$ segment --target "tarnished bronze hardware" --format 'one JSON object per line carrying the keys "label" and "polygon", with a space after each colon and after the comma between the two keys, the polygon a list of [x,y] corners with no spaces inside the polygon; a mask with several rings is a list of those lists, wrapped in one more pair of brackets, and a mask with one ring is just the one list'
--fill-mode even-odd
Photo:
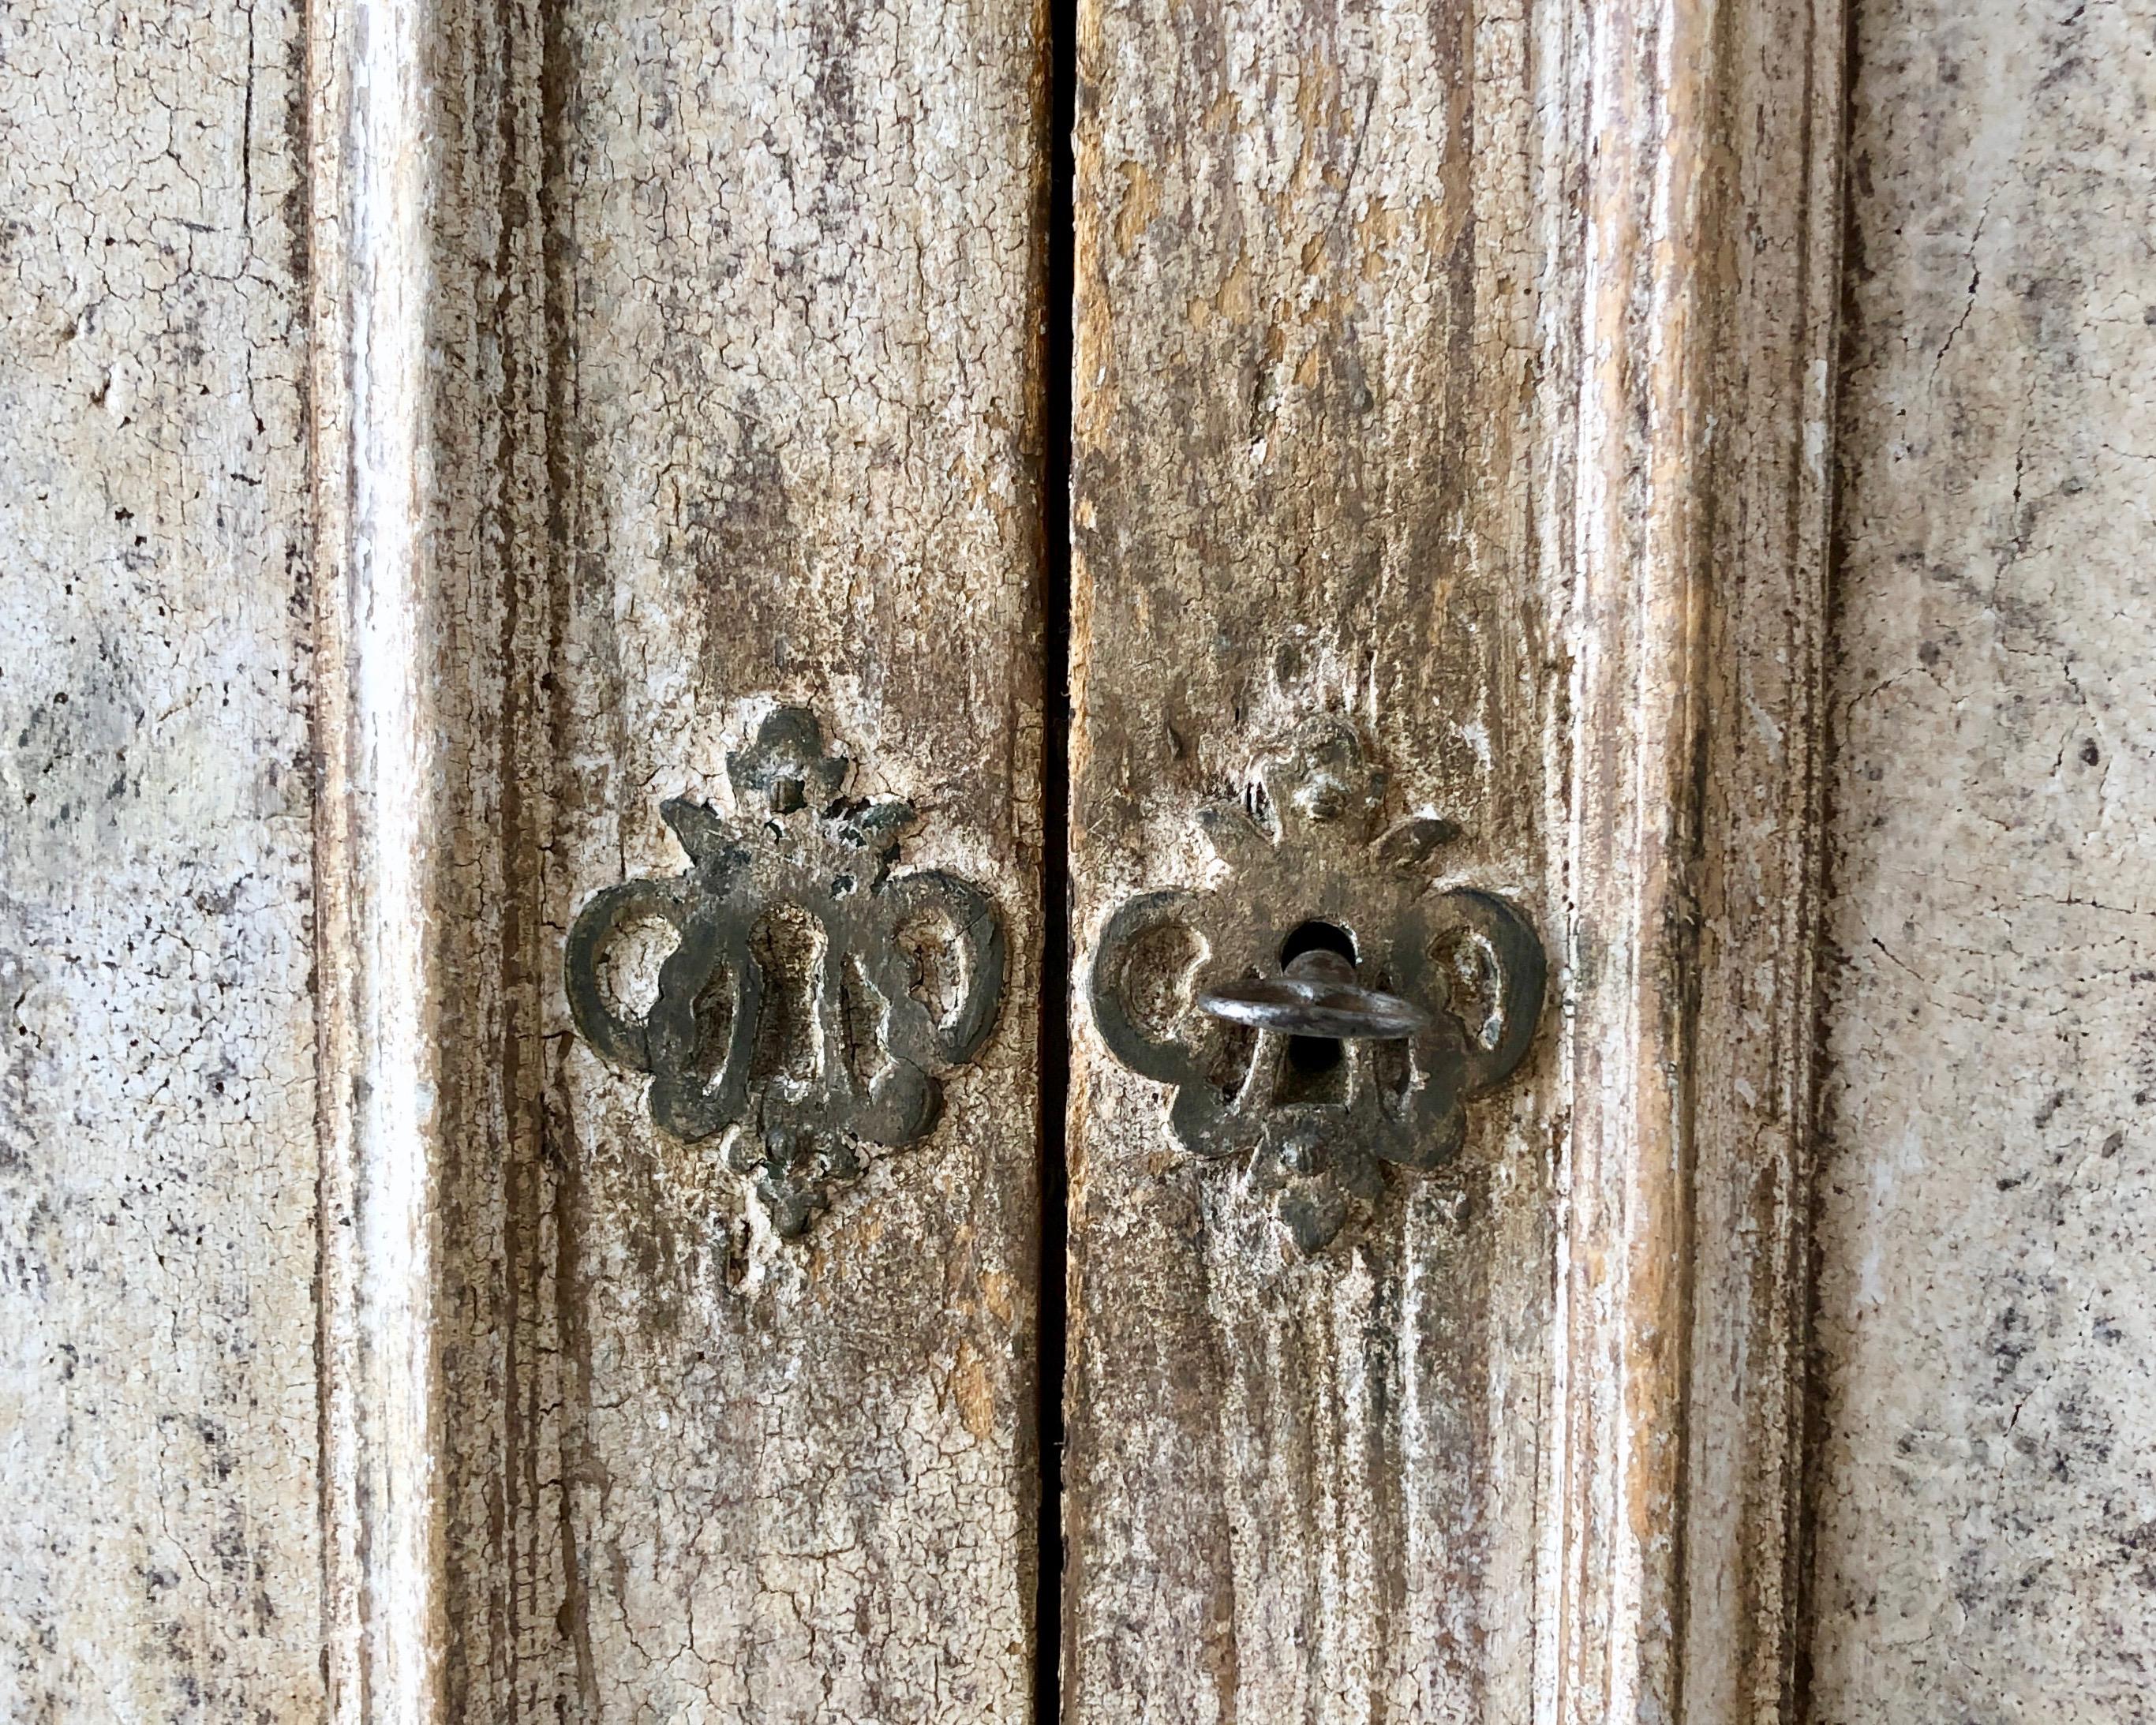
{"label": "tarnished bronze hardware", "polygon": [[[889,872],[914,810],[902,801],[846,799],[847,759],[827,749],[814,714],[789,706],[767,716],[750,747],[729,757],[729,776],[742,818],[730,821],[705,804],[675,798],[660,809],[692,862],[678,878],[629,880],[595,894],[572,926],[565,953],[565,988],[577,1029],[609,1061],[652,1076],[648,1106],[655,1122],[675,1137],[695,1142],[725,1132],[729,1164],[752,1177],[778,1234],[798,1235],[827,1203],[834,1185],[860,1173],[860,1145],[905,1146],[933,1129],[942,1097],[937,1074],[969,1060],[988,1037],[1002,993],[1006,954],[997,907],[982,890],[946,871]],[[656,999],[639,1017],[625,1014],[603,981],[608,956],[632,927],[656,922],[671,928],[675,945],[660,968]],[[929,947],[939,947],[956,972],[938,999],[924,971]],[[783,923],[798,936],[789,943],[773,937]]]}
{"label": "tarnished bronze hardware", "polygon": [[1521,911],[1503,899],[1467,887],[1432,891],[1430,861],[1457,829],[1430,815],[1383,827],[1386,780],[1347,721],[1330,716],[1306,723],[1283,756],[1262,766],[1244,801],[1208,805],[1198,817],[1228,876],[1209,890],[1150,891],[1126,902],[1106,922],[1086,977],[1093,1019],[1107,1048],[1132,1070],[1173,1087],[1168,1124],[1176,1141],[1200,1158],[1244,1155],[1299,1247],[1314,1252],[1333,1239],[1355,1205],[1382,1198],[1383,1163],[1426,1172],[1453,1158],[1464,1141],[1466,1101],[1500,1084],[1526,1057],[1542,1008],[1547,968],[1542,945]]}

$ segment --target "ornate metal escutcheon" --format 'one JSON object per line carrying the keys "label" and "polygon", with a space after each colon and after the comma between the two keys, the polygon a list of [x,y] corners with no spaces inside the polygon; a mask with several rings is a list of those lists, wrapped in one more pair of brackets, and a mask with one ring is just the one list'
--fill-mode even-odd
{"label": "ornate metal escutcheon", "polygon": [[[665,802],[660,813],[691,859],[680,877],[629,880],[599,891],[580,912],[567,939],[564,983],[577,1029],[610,1062],[650,1076],[649,1110],[660,1128],[689,1142],[726,1132],[729,1164],[752,1178],[778,1235],[798,1236],[828,1202],[834,1185],[860,1173],[860,1144],[903,1147],[933,1129],[942,1100],[937,1074],[968,1060],[985,1041],[999,1003],[1006,963],[997,907],[980,888],[941,870],[892,875],[899,841],[915,814],[903,801],[848,799],[843,793],[850,762],[826,748],[819,721],[804,708],[780,707],[763,721],[750,747],[727,757],[739,820],[683,798]],[[605,980],[609,955],[634,926],[667,924],[675,943],[659,970],[656,997],[640,1018],[624,1015]]]}
{"label": "ornate metal escutcheon", "polygon": [[1094,1022],[1110,1050],[1133,1070],[1174,1087],[1168,1124],[1178,1143],[1202,1158],[1248,1154],[1253,1177],[1304,1252],[1322,1250],[1355,1207],[1379,1200],[1383,1164],[1428,1172],[1454,1157],[1464,1141],[1466,1101],[1500,1084],[1525,1058],[1542,1009],[1547,968],[1542,944],[1520,911],[1503,899],[1466,887],[1433,892],[1430,860],[1457,829],[1427,815],[1383,828],[1386,780],[1347,721],[1330,716],[1307,721],[1284,755],[1262,767],[1246,799],[1206,806],[1199,820],[1226,875],[1212,890],[1150,891],[1126,902],[1107,920],[1089,973]]}

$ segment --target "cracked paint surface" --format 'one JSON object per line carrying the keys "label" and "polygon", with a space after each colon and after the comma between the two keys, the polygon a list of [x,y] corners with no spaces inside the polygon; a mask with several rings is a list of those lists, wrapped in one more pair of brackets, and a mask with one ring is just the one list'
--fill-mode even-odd
{"label": "cracked paint surface", "polygon": [[0,1713],[13,1721],[308,1719],[321,1711],[313,1282],[316,1258],[306,529],[295,9],[41,3],[0,6]]}
{"label": "cracked paint surface", "polygon": [[475,1497],[475,1529],[509,1524],[507,1633],[494,1651],[493,1694],[570,1698],[586,1717],[621,1721],[978,1722],[1023,1719],[1031,1708],[1035,1484],[1032,1446],[1040,841],[1038,387],[1045,84],[1040,20],[1028,5],[903,8],[752,0],[713,10],[642,1],[563,8],[548,53],[545,201],[555,228],[548,360],[566,417],[553,428],[557,517],[573,552],[549,578],[549,736],[529,770],[545,840],[530,860],[554,944],[589,893],[620,878],[682,865],[659,804],[678,794],[733,807],[724,761],[774,701],[810,706],[855,766],[850,795],[902,797],[918,811],[901,868],[947,867],[991,892],[1006,923],[1012,971],[996,1028],[978,1055],[947,1076],[941,1122],[917,1144],[880,1153],[798,1242],[784,1242],[719,1146],[669,1140],[639,1105],[639,1089],[573,1039],[558,988],[545,994],[547,1096],[527,1165],[544,1194],[511,1219],[514,1310],[506,1373],[521,1404],[511,1472]]}
{"label": "cracked paint surface", "polygon": [[2151,463],[2156,461],[2156,273],[2147,222],[2156,186],[2146,142],[2156,95],[2156,44],[2146,8],[1875,1],[1857,7],[1850,300],[1841,426],[1843,590],[1836,672],[1829,1052],[1817,1325],[1828,1437],[1812,1462],[1817,1537],[1813,1717],[1825,1725],[1977,1721],[2128,1722],[2156,1717],[2149,1661],[2156,1635],[2156,1329],[2148,1292],[2156,1221],[2156,853],[2147,818],[2156,783],[2156,707],[2149,674]]}

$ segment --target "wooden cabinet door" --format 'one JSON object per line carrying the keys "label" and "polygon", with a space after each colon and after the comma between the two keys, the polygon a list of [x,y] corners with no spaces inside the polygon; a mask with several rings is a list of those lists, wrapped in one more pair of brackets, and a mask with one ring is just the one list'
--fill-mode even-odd
{"label": "wooden cabinet door", "polygon": [[[361,1538],[332,1579],[333,1686],[444,1717],[878,1720],[1019,1717],[1032,1689],[1041,737],[1040,528],[1044,43],[1030,7],[957,8],[572,7],[414,17],[409,34],[319,43],[345,123],[316,141],[352,195],[318,285],[316,350],[360,379],[321,462],[326,802],[339,814],[323,870],[357,955],[326,1041],[336,1155],[356,1224],[328,1253],[331,1363],[327,1488]],[[701,978],[676,1002],[625,952],[608,998],[653,1019],[650,1077],[572,1034],[563,943],[597,892],[683,868],[675,798],[721,824],[711,867],[779,870],[744,933],[763,976],[747,1113],[658,1127],[663,1082],[714,1086],[726,1034]],[[937,1130],[890,1152],[783,1096],[924,1054],[865,1021],[910,1003],[814,913],[813,892],[866,901],[883,870],[943,870],[978,891],[1009,954],[990,1032],[943,1084]],[[692,1009],[696,1045],[665,1067],[659,1008]],[[793,798],[750,780],[784,746],[798,747]],[[829,1201],[798,1235],[787,1208]],[[416,185],[374,183],[408,162]]]}
{"label": "wooden cabinet door", "polygon": [[0,1716],[24,1721],[671,1722],[1714,1725],[2142,1718],[2150,1629],[2142,1067],[2146,418],[2148,18],[2112,9],[1827,0],[1070,0],[860,8],[840,0],[275,0],[0,5]]}
{"label": "wooden cabinet door", "polygon": [[[1079,11],[1074,485],[1073,927],[1096,993],[1170,995],[1147,1034],[1189,1050],[1183,1068],[1142,1054],[1119,1019],[1075,1010],[1063,1695],[1075,1721],[1779,1718],[1789,1668],[1791,1425],[1810,1032],[1808,854],[1820,615],[1839,34],[1833,8],[1086,3]],[[1317,1071],[1282,1038],[1238,1042],[1178,1014],[1173,978],[1276,965],[1312,917],[1346,929],[1367,983],[1399,986],[1464,968],[1410,1062],[1368,1051]],[[1496,1060],[1502,963],[1463,905],[1491,894],[1531,927],[1551,978],[1524,1054]],[[1193,933],[1119,942],[1133,894],[1187,893]],[[1415,1130],[1373,1153],[1392,1110]]]}
{"label": "wooden cabinet door", "polygon": [[[0,14],[5,526],[7,786],[6,1530],[0,1532],[0,1714],[36,1719],[1019,1719],[1034,1692],[1041,891],[1045,21],[1032,6],[281,4],[135,8],[68,3]],[[680,873],[668,799],[711,804],[758,844],[784,814],[731,779],[776,714],[798,706],[820,726],[841,795],[875,820],[850,890],[898,943],[917,912],[928,995],[977,904],[1004,954],[992,1014],[962,1035],[854,950],[832,957],[845,1010],[820,1019],[809,971],[824,925],[783,895],[747,933],[765,968],[754,1085],[796,1101],[686,1141],[654,1125],[648,1076],[608,1062],[572,1026],[562,957],[578,911],[619,882]],[[803,1129],[819,1070],[880,1086],[863,1141]],[[607,998],[639,1014],[654,983],[624,928]],[[821,803],[789,839],[798,874],[844,844]],[[908,1087],[937,1037],[965,1058]],[[811,1231],[790,1235],[788,1206],[829,1201]],[[910,1008],[905,1037],[867,1021]]]}

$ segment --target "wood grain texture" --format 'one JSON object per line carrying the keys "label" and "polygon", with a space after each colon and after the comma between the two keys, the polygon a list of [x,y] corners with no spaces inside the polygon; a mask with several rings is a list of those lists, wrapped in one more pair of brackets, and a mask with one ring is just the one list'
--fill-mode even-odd
{"label": "wood grain texture", "polygon": [[2150,458],[2156,454],[2156,286],[2148,213],[2156,187],[2148,137],[2156,85],[2150,8],[1864,0],[1856,8],[1847,364],[1840,422],[1840,603],[1834,682],[1833,883],[1817,1337],[1824,1377],[1816,1485],[1812,1716],[1825,1725],[1987,1719],[2127,1724],[2156,1716],[2147,1664],[2156,1628],[2156,1485],[2147,1434],[2156,1425],[2156,1329],[2147,1291],[2156,1210],[2151,1030],[2156,860],[2147,814],[2156,784],[2156,696],[2150,680]]}
{"label": "wood grain texture", "polygon": [[1790,1717],[1800,1645],[1799,1521],[1819,994],[1816,972],[1821,858],[1831,429],[1841,276],[1845,7],[1837,3],[1730,8],[1715,24],[1703,77],[1711,128],[1700,225],[1716,237],[1697,256],[1707,351],[1698,409],[1707,429],[1702,479],[1705,567],[1700,646],[1697,1011],[1691,1111],[1691,1303],[1683,1487],[1685,1542],[1674,1609],[1681,1619],[1681,1717],[1699,1725]]}
{"label": "wood grain texture", "polygon": [[315,1216],[305,280],[300,9],[44,4],[0,6],[0,1715],[18,1720],[317,1718],[322,1708],[313,1308]]}
{"label": "wood grain texture", "polygon": [[[465,1030],[444,1097],[465,1125],[445,1141],[444,1405],[454,1497],[445,1507],[449,1717],[556,1708],[601,1719],[986,1720],[1023,1717],[1031,1686],[1040,734],[1039,382],[1045,69],[1035,11],[1003,4],[893,13],[810,3],[696,8],[572,6],[472,23],[459,195],[492,213],[470,280],[473,372],[456,439],[486,476],[469,516],[474,642],[452,662],[501,664],[499,691],[444,678],[489,748],[450,776],[479,859],[445,1016]],[[783,1243],[715,1143],[675,1143],[652,1126],[639,1077],[611,1070],[570,1033],[559,984],[562,932],[594,890],[681,865],[658,805],[675,793],[730,803],[724,760],[773,700],[810,706],[856,763],[854,793],[904,795],[920,813],[902,865],[945,865],[988,888],[999,905],[1014,962],[993,1040],[950,1081],[935,1135],[873,1162],[800,1243]],[[501,320],[537,339],[486,366]]]}
{"label": "wood grain texture", "polygon": [[1590,54],[1574,583],[1568,888],[1572,896],[1571,1086],[1559,1334],[1550,1707],[1563,1720],[1784,1720],[1793,1705],[1797,1521],[1815,1004],[1814,971],[1828,452],[1839,249],[1842,22],[1839,3],[1755,7],[1672,6],[1598,13]]}
{"label": "wood grain texture", "polygon": [[[1038,477],[1044,49],[1032,9],[995,5],[903,16],[824,5],[467,7],[320,11],[315,22],[323,673],[327,1426],[335,1701],[353,1719],[1017,1720],[1029,1711],[1032,1653],[1040,730]],[[872,1164],[800,1243],[784,1242],[716,1141],[675,1142],[651,1123],[639,1076],[612,1070],[572,1033],[562,988],[564,932],[599,888],[682,866],[659,807],[671,794],[731,804],[725,758],[777,699],[810,706],[856,763],[852,793],[905,796],[920,813],[901,865],[952,867],[995,897],[1013,959],[997,1030],[975,1062],[949,1077],[935,1134]]]}
{"label": "wood grain texture", "polygon": [[[1359,721],[1409,807],[1429,803],[1471,835],[1450,862],[1522,900],[1553,947],[1545,742],[1560,723],[1562,666],[1546,607],[1532,603],[1531,388],[1537,241],[1527,28],[1476,29],[1460,8],[1137,5],[1086,5],[1080,28],[1073,869],[1081,941],[1131,892],[1200,883],[1209,863],[1192,817],[1315,709]],[[1529,1707],[1527,1620],[1494,1608],[1532,1596],[1552,1235],[1550,1058],[1475,1115],[1458,1168],[1426,1180],[1397,1178],[1373,1224],[1306,1264],[1295,1258],[1233,1166],[1198,1167],[1171,1146],[1160,1088],[1116,1066],[1080,1014],[1073,1086],[1065,1692],[1073,1720],[1351,1719]]]}
{"label": "wood grain texture", "polygon": [[1212,867],[1192,816],[1309,711],[1351,717],[1395,775],[1395,814],[1426,808],[1462,825],[1447,874],[1506,891],[1529,910],[1562,971],[1538,1052],[1508,1091],[1471,1109],[1467,1148],[1448,1172],[1399,1176],[1365,1225],[1307,1262],[1286,1247],[1238,1168],[1193,1164],[1167,1138],[1160,1089],[1114,1065],[1079,1014],[1072,1110],[1073,1249],[1065,1694],[1076,1720],[1775,1719],[1784,1702],[1810,992],[1808,933],[1840,30],[1833,8],[1176,7],[1101,0],[1080,13],[1073,868],[1081,942],[1134,890],[1199,884]]}
{"label": "wood grain texture", "polygon": [[[36,1481],[5,1534],[16,1711],[309,1718],[1019,1719],[1029,1709],[1034,1459],[1035,1065],[1040,928],[1041,15],[1009,6],[332,4],[139,28],[50,8],[6,19],[10,326],[30,331],[1,367],[8,554],[34,574],[8,614],[10,1477]],[[1211,867],[1190,818],[1312,711],[1353,719],[1394,775],[1392,809],[1457,820],[1446,875],[1518,900],[1561,967],[1561,999],[1526,1071],[1474,1110],[1456,1162],[1305,1260],[1232,1168],[1194,1168],[1163,1133],[1155,1089],[1107,1064],[1081,1015],[1074,1118],[1071,1561],[1066,1684],[1078,1718],[1773,1719],[1788,1705],[1791,1345],[1802,1235],[1819,532],[1838,26],[1830,9],[1094,4],[1082,9],[1075,429],[1077,924]],[[947,866],[995,896],[1015,963],[993,1041],[951,1084],[933,1137],[877,1158],[791,1245],[715,1147],[666,1139],[624,1075],[571,1034],[559,985],[563,932],[603,886],[680,864],[659,803],[678,793],[729,803],[725,760],[775,700],[821,713],[855,777],[921,811],[906,865]],[[116,96],[64,143],[55,92],[109,66]]]}

